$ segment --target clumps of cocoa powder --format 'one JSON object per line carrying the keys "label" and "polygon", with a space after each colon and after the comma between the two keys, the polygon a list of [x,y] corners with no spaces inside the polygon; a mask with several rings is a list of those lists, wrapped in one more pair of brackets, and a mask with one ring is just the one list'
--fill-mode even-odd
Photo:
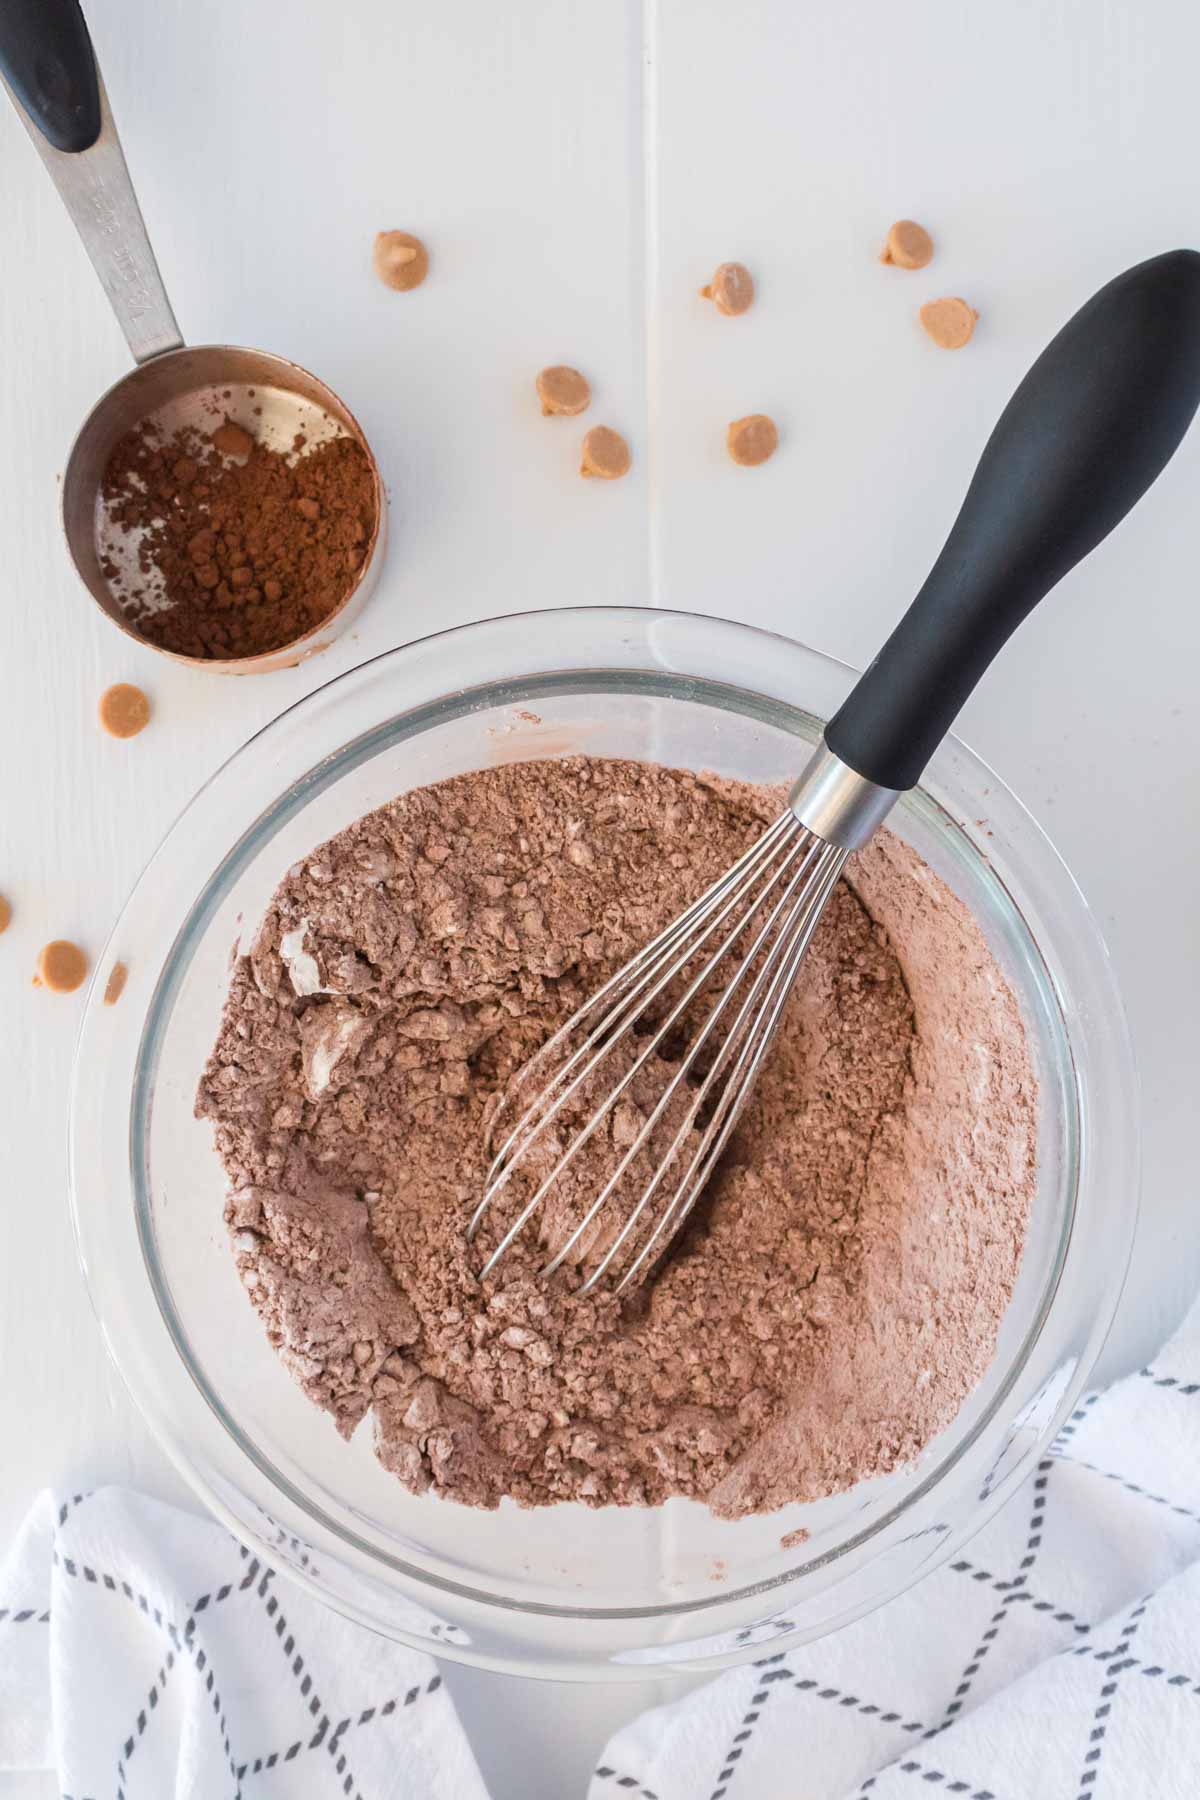
{"label": "clumps of cocoa powder", "polygon": [[[867,905],[846,882],[836,892],[753,1098],[682,1240],[642,1291],[580,1295],[578,1267],[547,1283],[539,1272],[563,1225],[551,1203],[482,1281],[485,1242],[468,1245],[463,1231],[486,1179],[485,1122],[515,1071],[588,994],[740,853],[779,809],[778,794],[634,762],[574,758],[494,767],[402,795],[311,853],[280,884],[250,951],[236,962],[218,1040],[198,1090],[231,1184],[226,1214],[241,1280],[289,1372],[348,1436],[370,1412],[379,1459],[408,1486],[471,1504],[650,1504],[687,1494],[729,1517],[824,1495],[911,1460],[950,1419],[988,1364],[1017,1267],[1034,1177],[1035,1095],[1020,1017],[981,936],[959,901],[886,832],[855,860]],[[637,1121],[614,1114],[608,1156]]]}
{"label": "clumps of cocoa powder", "polygon": [[139,634],[152,644],[181,656],[234,660],[268,653],[302,638],[339,607],[359,578],[378,523],[374,482],[367,454],[355,438],[343,434],[308,447],[300,435],[288,453],[267,448],[228,418],[208,437],[187,429],[164,439],[150,421],[139,426],[118,444],[105,470],[101,492],[110,527],[138,536],[137,564],[141,579],[129,587],[112,559],[102,560],[102,571]]}

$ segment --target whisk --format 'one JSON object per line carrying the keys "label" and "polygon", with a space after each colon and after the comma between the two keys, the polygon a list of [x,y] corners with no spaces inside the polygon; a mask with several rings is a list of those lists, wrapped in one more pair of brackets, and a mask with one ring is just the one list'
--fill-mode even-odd
{"label": "whisk", "polygon": [[[650,1272],[686,1220],[727,1145],[768,1051],[818,923],[851,854],[870,839],[902,794],[914,786],[965,700],[1010,634],[1054,585],[1113,529],[1154,481],[1182,439],[1200,400],[1200,253],[1180,249],[1139,264],[1103,287],[1059,332],[1020,384],[988,441],[950,536],[914,603],[833,719],[779,816],[730,868],[588,999],[520,1070],[490,1126],[487,1147],[494,1152],[483,1195],[467,1228],[471,1239],[519,1170],[532,1187],[480,1271],[488,1276],[593,1140],[612,1150],[571,1231],[553,1249],[541,1273],[596,1257],[579,1290],[588,1293],[611,1272],[617,1294]],[[598,1136],[635,1086],[641,1099],[634,1130]],[[647,1103],[646,1082],[661,1074],[661,1090]]]}

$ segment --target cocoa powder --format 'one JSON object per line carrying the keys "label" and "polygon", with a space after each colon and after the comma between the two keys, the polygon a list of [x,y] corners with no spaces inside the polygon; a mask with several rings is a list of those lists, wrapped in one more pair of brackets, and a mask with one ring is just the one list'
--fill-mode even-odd
{"label": "cocoa powder", "polygon": [[[631,1296],[580,1295],[577,1270],[546,1283],[538,1273],[563,1224],[553,1203],[485,1281],[478,1276],[487,1244],[467,1245],[463,1229],[485,1181],[484,1121],[516,1069],[585,996],[737,856],[779,810],[779,794],[649,765],[575,757],[490,768],[401,796],[314,851],[281,882],[249,952],[237,959],[218,1040],[197,1094],[231,1182],[226,1216],[242,1281],[286,1367],[347,1436],[370,1412],[379,1459],[408,1486],[472,1504],[647,1504],[686,1494],[731,1517],[835,1492],[915,1458],[985,1372],[1015,1279],[1035,1177],[1035,1090],[1023,1029],[1013,998],[969,913],[903,843],[885,833],[856,858],[823,919],[756,1092],[686,1233],[646,1287]],[[616,1113],[607,1157],[634,1123]]]}
{"label": "cocoa powder", "polygon": [[144,423],[120,441],[105,470],[101,493],[111,527],[137,535],[139,580],[130,585],[111,558],[101,568],[134,627],[148,642],[180,655],[208,659],[238,659],[274,651],[306,635],[337,608],[357,581],[377,524],[374,488],[368,457],[354,437],[336,436],[309,448],[298,435],[289,454],[267,448],[228,418],[208,437],[188,429],[163,439],[152,423]]}

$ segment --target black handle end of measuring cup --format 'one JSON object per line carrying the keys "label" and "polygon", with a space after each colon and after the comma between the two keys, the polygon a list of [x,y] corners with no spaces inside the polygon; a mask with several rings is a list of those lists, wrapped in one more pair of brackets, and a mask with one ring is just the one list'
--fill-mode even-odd
{"label": "black handle end of measuring cup", "polygon": [[1098,292],[1060,331],[1021,382],[990,437],[948,540],[921,591],[883,649],[827,728],[825,741],[838,757],[879,786],[902,790],[914,786],[963,703],[1009,635],[1051,588],[1119,523],[1158,476],[1184,436],[1200,401],[1200,252],[1181,248],[1127,270]]}
{"label": "black handle end of measuring cup", "polygon": [[77,0],[0,0],[0,69],[18,103],[46,140],[57,150],[74,154],[89,149],[100,135],[102,120],[97,68],[88,30]]}

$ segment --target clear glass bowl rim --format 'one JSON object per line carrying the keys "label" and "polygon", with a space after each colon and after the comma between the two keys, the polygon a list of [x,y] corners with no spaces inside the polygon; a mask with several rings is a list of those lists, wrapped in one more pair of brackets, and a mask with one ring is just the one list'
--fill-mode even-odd
{"label": "clear glass bowl rim", "polygon": [[[1130,1107],[1136,1121],[1136,1086],[1128,1030],[1104,940],[1079,888],[1045,834],[1003,782],[957,738],[945,740],[977,780],[1010,808],[1036,848],[1036,871],[1030,870],[1044,886],[1053,883],[1073,914],[1079,975],[1091,982],[1108,1036],[1107,1061],[1099,1086],[1122,1087],[1127,1130],[1109,1146],[1109,1178],[1125,1181],[1125,1242],[1107,1245],[1109,1275],[1090,1335],[1088,1353],[1066,1390],[1043,1439],[1047,1443],[1072,1405],[1101,1350],[1118,1303],[1130,1256],[1137,1208],[1136,1130],[1130,1126]],[[426,636],[362,662],[302,697],[253,735],[204,782],[171,827],[133,889],[110,940],[111,945],[169,857],[178,834],[186,831],[192,809],[219,784],[235,777],[239,764],[332,693],[437,645],[452,653],[454,643],[494,630],[553,629],[555,621],[594,621],[598,655],[594,662],[561,664],[558,672],[595,676],[608,669],[618,676],[631,675],[635,666],[608,663],[602,654],[612,629],[624,626],[647,637],[656,621],[740,634],[799,653],[847,683],[855,673],[843,663],[781,634],[709,615],[646,608],[605,606],[503,614]],[[77,1127],[89,1078],[89,1037],[102,997],[100,974],[109,960],[107,952],[98,962],[78,1040],[72,1084],[70,1163],[71,1212],[79,1257],[110,1355],[167,1455],[213,1512],[244,1540],[250,1536],[246,1522],[225,1505],[195,1467],[187,1446],[149,1399],[134,1367],[141,1360],[108,1303],[114,1295],[96,1225],[89,1215]],[[392,1569],[413,1581],[458,1594],[479,1605],[570,1619],[658,1618],[674,1614],[700,1614],[754,1594],[785,1588],[805,1571],[793,1569],[747,1589],[728,1590],[713,1598],[635,1608],[577,1608],[516,1601],[444,1579],[415,1565],[392,1560]],[[240,1441],[202,1378],[180,1358],[179,1368],[198,1389],[234,1457],[249,1457],[260,1473],[272,1477],[271,1469]],[[1037,1322],[978,1429],[992,1419],[1049,1321],[1058,1280],[1056,1274],[1039,1309]],[[295,1506],[352,1548],[380,1562],[377,1551],[324,1513],[316,1513],[306,1500],[276,1476],[276,1483]],[[1013,1477],[1000,1480],[972,1522],[970,1535],[999,1507],[1026,1473],[1023,1464]],[[1106,1165],[1093,1146],[1090,1158],[1081,1159],[1073,1218],[1062,1253],[1065,1257],[1077,1235],[1078,1203],[1090,1175]],[[959,1446],[900,1504],[903,1511],[939,1482],[961,1452]],[[156,993],[169,974],[198,899],[172,940],[155,978]],[[1091,1108],[1081,1128],[1080,1143],[1107,1129],[1105,1109]],[[783,702],[776,696],[760,694],[765,706],[804,711],[803,701]],[[1058,1004],[1063,1007],[1062,968],[1047,968]],[[461,705],[466,689],[452,689],[442,695],[444,705]],[[959,831],[964,826],[935,799],[930,802]],[[169,1318],[162,1320],[177,1349],[180,1343]],[[1064,1028],[1073,1047],[1080,1027]],[[1033,940],[1044,959],[1044,944],[1030,926]],[[313,1591],[328,1603],[330,1597],[314,1583]],[[504,678],[519,686],[521,676],[507,673]],[[219,867],[224,868],[237,846],[232,846]],[[675,671],[684,686],[689,678],[683,671]],[[145,1237],[139,1230],[143,1259],[146,1251]],[[156,1302],[162,1311],[162,1295],[156,1288]],[[409,709],[402,706],[395,715],[401,719]],[[838,1556],[850,1543],[829,1554]],[[341,1611],[352,1610],[335,1599]]]}

